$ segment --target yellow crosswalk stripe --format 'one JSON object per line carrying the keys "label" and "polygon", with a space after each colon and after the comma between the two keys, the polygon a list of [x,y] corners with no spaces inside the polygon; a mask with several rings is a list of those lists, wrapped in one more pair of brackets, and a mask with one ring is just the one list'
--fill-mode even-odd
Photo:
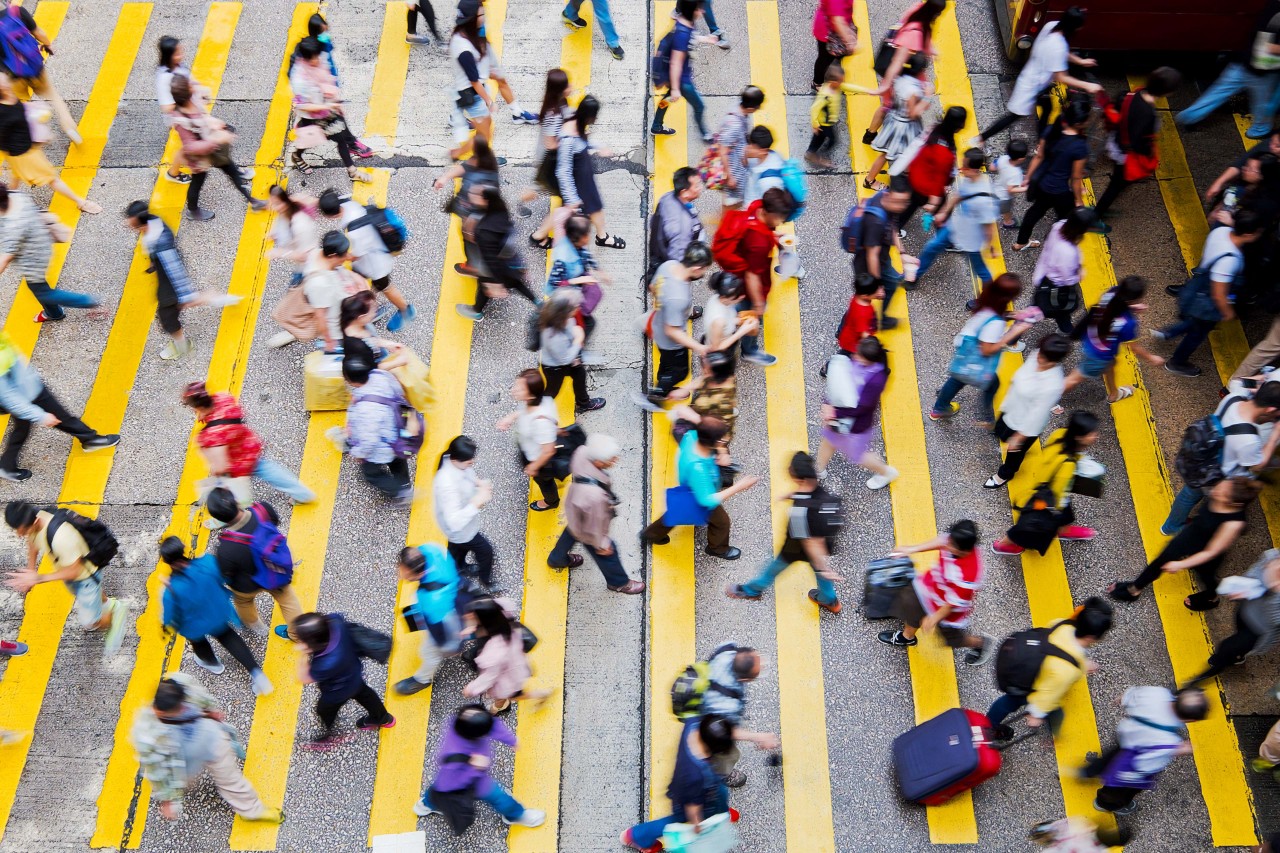
{"label": "yellow crosswalk stripe", "polygon": [[[887,461],[901,472],[899,478],[889,486],[896,542],[911,543],[932,539],[938,532],[920,401],[907,296],[904,292],[890,308],[890,314],[900,320],[896,330],[882,331],[878,335],[893,355],[893,369],[881,401],[881,426]],[[908,651],[916,722],[921,722],[960,705],[953,652],[936,637],[922,634],[919,644]],[[978,835],[971,793],[965,792],[943,805],[927,807],[931,841],[936,844],[976,843]],[[873,97],[859,96],[848,99],[848,117],[855,174],[866,169],[872,156],[868,147],[860,144],[861,130],[867,126],[877,105]],[[864,51],[845,61],[851,83],[870,88],[877,85],[868,54]],[[864,7],[855,3],[855,16],[860,32],[871,32]]]}
{"label": "yellow crosswalk stripe", "polygon": [[[1101,750],[1095,714],[1086,679],[1080,679],[1063,699],[1064,723],[1054,741],[1059,778],[1067,814],[1087,816],[1114,825],[1114,816],[1097,813],[1092,805],[1099,782],[1081,778],[1078,772],[1081,756]],[[1027,593],[1032,625],[1041,626],[1069,616],[1074,607],[1060,541],[1055,540],[1045,556],[1028,549],[1021,557],[1024,583]],[[962,105],[969,111],[971,125],[976,126],[977,116],[954,8],[949,7],[937,23],[936,36],[940,56],[936,70],[938,77],[948,83],[946,105]],[[1007,493],[1016,509],[1035,487],[1041,448],[1038,441],[1033,444],[1019,473],[1007,486]],[[1001,382],[997,405],[1009,388],[1013,375],[1023,362],[1023,356],[1007,352],[1001,356],[999,373]],[[1007,271],[998,240],[991,255],[983,255],[993,279]]]}
{"label": "yellow crosswalk stripe", "polygon": [[[793,853],[824,853],[835,850],[828,754],[819,610],[806,596],[814,580],[808,567],[794,566],[778,578],[774,588],[781,739],[784,746],[784,801],[787,850]],[[776,364],[765,369],[771,488],[776,496],[790,489],[789,461],[795,451],[808,449],[807,420],[796,415],[806,410],[798,283],[790,279],[775,281],[764,326],[765,349],[779,356]],[[757,125],[767,125],[775,131],[775,151],[788,157],[788,132],[778,5],[767,0],[747,0],[751,81],[765,91],[766,99],[756,118]],[[775,546],[785,537],[787,511],[783,503],[772,502]]]}
{"label": "yellow crosswalk stripe", "polygon": [[374,76],[365,124],[365,135],[367,139],[383,138],[388,145],[393,144],[398,127],[403,93],[408,70],[410,45],[406,42],[407,24],[404,7],[399,3],[391,2],[386,4],[381,40],[379,44]]}
{"label": "yellow crosswalk stripe", "polygon": [[[5,707],[9,726],[27,731],[35,728],[65,622],[73,604],[65,588],[55,590],[46,584],[35,588],[26,598],[24,618],[18,639],[30,646],[30,653],[11,660],[0,687],[0,707]],[[84,414],[84,420],[103,433],[119,431],[146,336],[146,327],[138,328],[137,317],[148,315],[146,299],[139,286],[126,285]],[[71,451],[58,502],[80,504],[76,510],[95,517],[103,499],[114,456],[112,449],[88,455],[78,446]],[[153,5],[149,3],[125,3],[121,11],[103,61],[104,76],[128,77],[120,71],[132,67]],[[7,823],[30,747],[30,740],[0,752],[0,833]],[[93,126],[92,131],[105,139],[110,122],[104,127]],[[119,100],[118,92],[111,101],[113,105]]]}
{"label": "yellow crosswalk stripe", "polygon": [[[526,806],[546,810],[546,822],[538,828],[512,827],[507,838],[510,853],[548,853],[557,849],[558,841],[564,710],[564,681],[568,610],[568,571],[549,568],[546,561],[564,524],[561,511],[534,512],[528,511],[525,556],[525,580],[522,618],[528,621],[540,638],[530,657],[538,687],[554,690],[544,703],[518,702],[516,730],[519,738],[511,794]],[[561,67],[568,73],[570,84],[581,94],[588,90],[591,80],[591,26],[567,34],[562,38]],[[574,396],[567,382],[556,400],[561,424],[574,422]],[[530,482],[530,501],[541,499],[540,489]],[[561,486],[562,498],[569,485],[567,480]]]}
{"label": "yellow crosswalk stripe", "polygon": [[[695,635],[694,527],[681,526],[671,530],[669,545],[652,547],[648,575],[650,703],[649,753],[650,759],[649,786],[650,818],[656,818],[669,813],[666,789],[673,771],[678,740],[682,725],[672,713],[666,689],[681,670],[696,658]],[[688,164],[687,108],[683,98],[670,106],[665,124],[677,132],[654,138],[653,203],[672,188],[673,171]],[[672,437],[670,421],[663,412],[651,415],[651,467],[650,474],[651,508],[654,519],[665,510],[665,489],[677,484],[676,445]],[[654,44],[666,34],[675,4],[670,0],[660,0],[654,4]],[[657,349],[653,348],[653,361],[656,371]]]}

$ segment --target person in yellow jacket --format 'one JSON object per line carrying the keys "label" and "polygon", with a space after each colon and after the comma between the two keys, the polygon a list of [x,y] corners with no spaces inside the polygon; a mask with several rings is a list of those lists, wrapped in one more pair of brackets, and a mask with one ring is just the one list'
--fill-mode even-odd
{"label": "person in yellow jacket", "polygon": [[845,83],[845,74],[839,62],[833,62],[826,71],[824,84],[815,91],[815,99],[811,107],[811,123],[813,134],[805,156],[805,161],[816,168],[829,169],[834,168],[834,163],[821,154],[822,150],[829,147],[833,150],[836,139],[836,130],[841,120],[841,105],[844,94],[848,92],[860,92],[864,90]]}
{"label": "person in yellow jacket", "polygon": [[[1051,732],[1057,733],[1063,718],[1062,703],[1070,688],[1088,673],[1096,672],[1097,666],[1087,655],[1087,650],[1101,640],[1112,625],[1113,612],[1110,604],[1104,599],[1094,596],[1085,601],[1072,618],[1048,625],[1047,648],[1028,692],[1013,684],[1005,685],[1005,691],[989,708],[987,715],[993,726],[996,741],[1007,740],[1013,737],[1013,731],[1004,721],[1025,705],[1027,726],[1036,729],[1048,721]],[[1036,643],[1025,642],[1011,649],[1002,648],[996,664],[999,678],[1005,654],[1024,654],[1017,649],[1031,649]]]}

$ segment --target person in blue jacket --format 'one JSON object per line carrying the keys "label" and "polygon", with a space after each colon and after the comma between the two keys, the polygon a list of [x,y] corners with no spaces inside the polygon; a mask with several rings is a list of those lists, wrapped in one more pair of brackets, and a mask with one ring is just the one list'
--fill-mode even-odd
{"label": "person in blue jacket", "polygon": [[404,548],[399,555],[398,572],[401,581],[417,583],[416,598],[406,611],[406,616],[421,626],[422,638],[420,649],[421,664],[413,675],[396,683],[395,690],[400,695],[413,695],[429,687],[438,668],[445,658],[457,654],[461,647],[462,620],[457,607],[460,579],[455,562],[445,549],[435,544]]}
{"label": "person in blue jacket", "polygon": [[299,652],[298,677],[303,684],[317,684],[320,696],[314,708],[323,728],[302,748],[312,751],[326,750],[351,739],[349,735],[335,735],[334,728],[339,711],[348,701],[355,700],[367,713],[356,721],[357,728],[371,731],[395,726],[397,720],[387,710],[382,700],[363,678],[363,667],[348,624],[341,613],[324,614],[309,611],[298,617],[293,626]]}
{"label": "person in blue jacket", "polygon": [[249,671],[253,693],[260,695],[271,694],[273,687],[244,641],[233,627],[238,621],[215,557],[207,553],[193,560],[189,558],[181,539],[171,535],[160,543],[159,556],[170,568],[162,598],[162,622],[165,628],[176,632],[189,642],[198,665],[217,675],[226,668],[210,645],[209,638],[214,639]]}

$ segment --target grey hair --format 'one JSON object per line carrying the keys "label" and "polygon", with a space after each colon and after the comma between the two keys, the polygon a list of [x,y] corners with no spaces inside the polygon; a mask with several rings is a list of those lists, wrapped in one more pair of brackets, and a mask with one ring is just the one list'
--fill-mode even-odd
{"label": "grey hair", "polygon": [[593,462],[606,462],[620,456],[620,446],[617,440],[610,436],[597,433],[593,433],[587,437],[585,445],[587,458]]}

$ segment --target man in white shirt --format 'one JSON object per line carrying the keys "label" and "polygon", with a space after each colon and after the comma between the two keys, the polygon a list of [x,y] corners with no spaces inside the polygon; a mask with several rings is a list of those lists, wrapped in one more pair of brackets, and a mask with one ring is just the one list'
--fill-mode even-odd
{"label": "man in white shirt", "polygon": [[397,287],[390,282],[394,266],[394,258],[387,250],[377,229],[364,218],[368,215],[367,209],[349,197],[340,197],[334,189],[327,189],[319,198],[318,207],[322,217],[338,220],[350,240],[350,254],[353,260],[352,269],[369,280],[374,291],[385,296],[397,312],[387,321],[387,331],[397,332],[416,317],[416,311]]}
{"label": "man in white shirt", "polygon": [[342,341],[342,332],[340,326],[340,306],[346,294],[338,269],[350,259],[350,242],[341,231],[329,231],[322,240],[320,249],[309,258],[304,271],[304,296],[314,311],[317,336],[325,341],[325,352],[336,353]]}
{"label": "man in white shirt", "polygon": [[786,162],[772,147],[775,137],[768,127],[761,125],[751,129],[745,149],[744,156],[748,169],[748,180],[743,204],[744,208],[762,197],[765,191],[772,188],[786,189],[781,170]]}
{"label": "man in white shirt", "polygon": [[985,164],[985,155],[979,148],[971,148],[965,152],[960,169],[961,177],[956,186],[956,190],[935,218],[939,230],[920,253],[918,267],[906,273],[905,282],[913,283],[928,270],[945,249],[953,249],[967,256],[972,274],[985,285],[991,281],[992,277],[982,258],[982,251],[996,242],[997,199],[989,176],[982,171]]}
{"label": "man in white shirt", "polygon": [[1065,384],[1065,373],[1061,364],[1071,349],[1071,343],[1064,335],[1053,333],[1044,338],[1034,356],[1027,359],[1014,375],[1010,387],[1003,400],[1000,415],[993,430],[998,439],[1006,442],[1006,456],[998,470],[984,484],[985,489],[995,489],[1004,485],[1020,468],[1031,445],[1048,425],[1053,408],[1061,398]]}

